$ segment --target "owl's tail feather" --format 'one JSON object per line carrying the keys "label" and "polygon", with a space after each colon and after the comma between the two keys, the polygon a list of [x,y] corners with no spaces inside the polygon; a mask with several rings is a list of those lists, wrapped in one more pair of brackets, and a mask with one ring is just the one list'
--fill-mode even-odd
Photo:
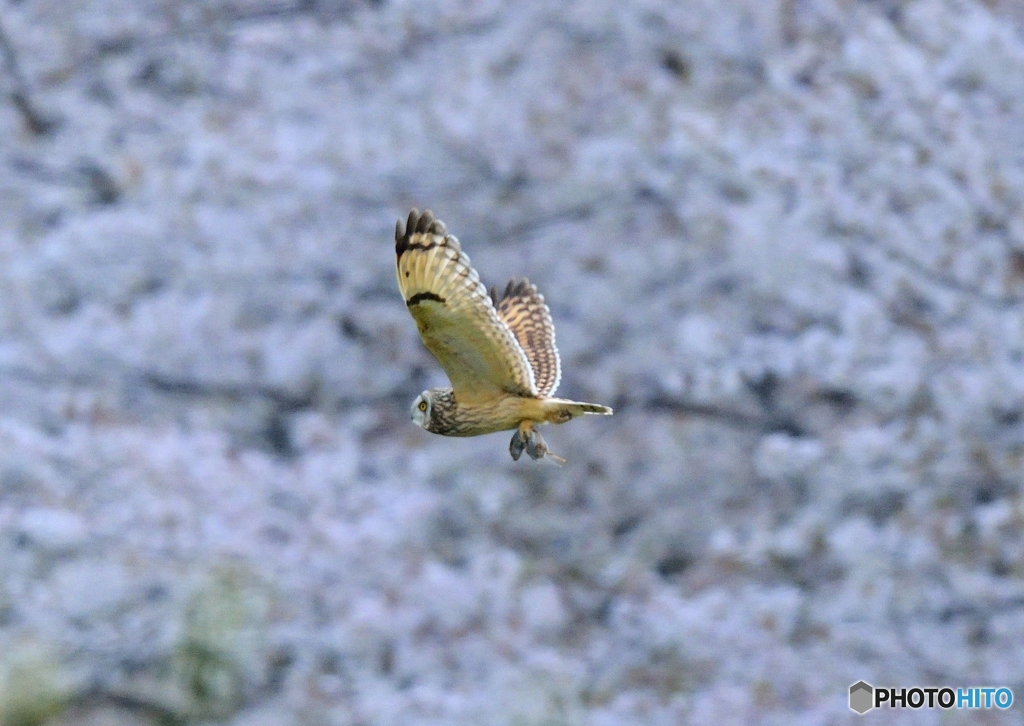
{"label": "owl's tail feather", "polygon": [[546,412],[545,419],[552,423],[561,423],[585,414],[611,415],[613,412],[612,408],[598,404],[581,402],[553,398],[544,400],[543,404]]}
{"label": "owl's tail feather", "polygon": [[569,407],[574,417],[578,415],[589,414],[612,415],[614,410],[611,407],[590,403],[575,402]]}

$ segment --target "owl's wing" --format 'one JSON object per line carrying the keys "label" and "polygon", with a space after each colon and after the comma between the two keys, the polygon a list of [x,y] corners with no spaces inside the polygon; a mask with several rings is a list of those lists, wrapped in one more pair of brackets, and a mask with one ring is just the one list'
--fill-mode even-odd
{"label": "owl's wing", "polygon": [[480,279],[457,240],[429,210],[421,213],[413,208],[405,224],[399,219],[395,234],[398,284],[407,306],[415,321],[424,344],[439,361],[449,378],[456,396],[463,401],[486,400],[502,394],[536,397],[537,393],[531,366],[519,342],[499,316]]}
{"label": "owl's wing", "polygon": [[554,393],[561,379],[560,360],[555,341],[555,333],[550,311],[536,287],[525,278],[509,282],[500,301],[496,303],[498,315],[510,329],[523,350],[532,368],[538,396],[549,397]]}

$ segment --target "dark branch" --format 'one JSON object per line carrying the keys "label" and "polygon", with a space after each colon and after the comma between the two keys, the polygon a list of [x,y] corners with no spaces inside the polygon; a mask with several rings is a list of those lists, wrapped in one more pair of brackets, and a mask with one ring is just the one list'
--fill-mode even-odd
{"label": "dark branch", "polygon": [[[663,411],[686,415],[692,415],[720,421],[736,428],[768,432],[783,432],[796,437],[805,436],[809,433],[791,416],[772,412],[762,415],[753,414],[725,407],[676,399],[665,395],[658,395],[645,402],[644,408],[653,411]],[[617,400],[615,409],[628,408]]]}
{"label": "dark branch", "polygon": [[47,136],[57,128],[58,124],[55,120],[48,118],[36,107],[31,98],[28,84],[21,70],[16,53],[1,20],[0,23],[0,52],[3,56],[5,67],[11,79],[12,89],[9,94],[12,103],[21,115],[29,131],[36,136]]}

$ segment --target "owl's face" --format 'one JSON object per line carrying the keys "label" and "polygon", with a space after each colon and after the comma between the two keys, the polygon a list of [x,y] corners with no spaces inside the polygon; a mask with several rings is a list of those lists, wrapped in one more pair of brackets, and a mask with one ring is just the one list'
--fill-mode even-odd
{"label": "owl's face", "polygon": [[411,419],[418,425],[425,430],[429,430],[429,426],[433,403],[431,397],[431,392],[428,390],[421,393],[414,401],[411,408]]}
{"label": "owl's face", "polygon": [[452,389],[448,388],[432,388],[422,392],[413,402],[411,409],[411,418],[418,425],[429,432],[450,435],[460,435],[449,432],[453,425],[453,416],[457,418],[457,406]]}

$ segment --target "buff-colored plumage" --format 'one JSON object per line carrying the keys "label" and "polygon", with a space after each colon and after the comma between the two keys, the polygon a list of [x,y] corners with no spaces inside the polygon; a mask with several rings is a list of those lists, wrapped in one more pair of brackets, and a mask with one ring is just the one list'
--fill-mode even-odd
{"label": "buff-colored plumage", "polygon": [[509,449],[516,460],[524,449],[535,459],[545,455],[556,460],[532,426],[541,423],[562,423],[585,413],[612,414],[608,407],[551,397],[559,383],[561,372],[552,319],[543,298],[526,279],[510,281],[501,300],[492,300],[458,241],[431,212],[412,210],[404,224],[401,219],[396,226],[396,268],[399,287],[426,347],[438,359],[452,383],[452,388],[427,390],[414,402],[413,418],[428,431],[450,436],[470,436],[517,428]]}
{"label": "buff-colored plumage", "polygon": [[488,400],[503,392],[535,397],[536,388],[528,359],[512,333],[499,317],[477,273],[455,237],[447,234],[444,224],[427,212],[419,216],[415,211],[410,213],[406,229],[396,228],[397,275],[400,289],[426,346],[442,365],[463,403]]}

